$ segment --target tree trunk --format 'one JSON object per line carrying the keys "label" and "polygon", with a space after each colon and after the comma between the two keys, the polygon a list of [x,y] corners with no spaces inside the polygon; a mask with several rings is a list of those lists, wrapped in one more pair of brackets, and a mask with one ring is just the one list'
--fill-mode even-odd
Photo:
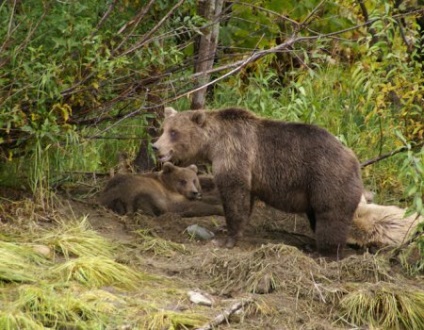
{"label": "tree trunk", "polygon": [[[198,77],[196,83],[196,87],[199,87],[208,83],[210,78],[210,74],[206,72],[211,69],[213,66],[218,40],[219,30],[219,17],[222,11],[223,4],[224,0],[199,0],[198,8],[198,12],[208,23],[206,27],[202,31],[203,35],[201,36],[197,53],[197,58],[195,64],[195,73],[202,73]],[[191,108],[194,109],[201,109],[205,107],[207,88],[207,86],[193,93]]]}
{"label": "tree trunk", "polygon": [[152,106],[149,112],[156,115],[147,119],[148,122],[145,136],[141,140],[140,146],[137,154],[134,160],[133,164],[136,171],[138,173],[148,172],[157,169],[155,161],[149,148],[150,142],[159,136],[160,130],[160,124],[163,118],[164,106],[154,106],[157,104],[161,104],[162,101],[160,97],[156,95],[150,90],[147,95],[147,104]]}

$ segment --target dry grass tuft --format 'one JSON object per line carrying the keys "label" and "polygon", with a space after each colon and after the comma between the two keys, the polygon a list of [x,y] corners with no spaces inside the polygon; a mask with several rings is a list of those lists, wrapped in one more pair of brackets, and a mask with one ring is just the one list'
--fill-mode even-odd
{"label": "dry grass tuft", "polygon": [[350,325],[361,326],[369,326],[381,329],[424,329],[424,319],[423,315],[424,307],[424,291],[417,288],[403,285],[399,283],[394,284],[385,282],[380,282],[376,284],[362,283],[359,289],[348,294],[340,301],[340,306],[342,313],[341,319],[347,321]]}
{"label": "dry grass tuft", "polygon": [[55,267],[51,270],[51,274],[53,277],[58,276],[65,282],[75,281],[89,287],[100,287],[110,285],[127,288],[138,288],[141,280],[150,280],[154,278],[152,277],[136,271],[124,265],[117,263],[111,259],[100,256],[101,257],[92,257],[88,256],[69,260]]}
{"label": "dry grass tuft", "polygon": [[145,315],[137,320],[137,328],[142,329],[150,330],[165,329],[192,329],[193,327],[197,327],[206,322],[207,318],[203,315],[198,313],[190,312],[182,312],[170,310],[158,309],[155,310],[151,309],[149,311],[145,311]]}
{"label": "dry grass tuft", "polygon": [[328,263],[324,262],[320,264],[325,270],[325,276],[334,281],[340,281],[347,282],[351,281],[356,282],[372,282],[387,281],[391,279],[390,272],[390,265],[388,259],[381,255],[374,255],[367,253],[360,255],[353,255],[345,258],[338,262]]}
{"label": "dry grass tuft", "polygon": [[7,200],[3,197],[1,197],[0,209],[4,222],[11,223],[21,226],[21,225],[26,226],[29,222],[39,220],[40,218],[39,212],[36,212],[41,210],[40,206],[35,203],[32,199],[27,198],[17,201],[13,201]]}
{"label": "dry grass tuft", "polygon": [[47,245],[63,255],[67,260],[71,257],[88,256],[95,256],[112,257],[112,253],[114,249],[113,245],[106,239],[90,228],[87,217],[83,217],[81,221],[73,221],[65,222],[62,220],[57,228],[46,231],[42,235],[36,242]]}
{"label": "dry grass tuft", "polygon": [[315,261],[307,256],[296,248],[282,244],[268,244],[253,251],[230,255],[227,257],[214,258],[206,268],[209,274],[213,278],[211,285],[220,289],[221,293],[227,293],[233,291],[241,290],[256,293],[267,293],[278,289],[283,286],[287,289],[291,289],[298,292],[298,285],[310,287],[311,280],[309,274],[312,273],[320,274],[319,268]]}
{"label": "dry grass tuft", "polygon": [[394,251],[394,255],[400,262],[400,263],[407,274],[412,276],[417,275],[424,274],[424,234],[421,234],[417,239],[406,246],[398,250]]}
{"label": "dry grass tuft", "polygon": [[145,229],[135,231],[139,236],[142,241],[135,246],[137,251],[144,253],[145,252],[150,252],[156,255],[171,257],[178,253],[187,254],[189,252],[183,244],[176,243],[159,237],[150,230]]}

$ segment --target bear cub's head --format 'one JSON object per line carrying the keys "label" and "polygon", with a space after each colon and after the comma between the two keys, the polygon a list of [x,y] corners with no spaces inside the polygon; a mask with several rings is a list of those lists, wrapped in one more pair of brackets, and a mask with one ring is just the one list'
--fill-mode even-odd
{"label": "bear cub's head", "polygon": [[197,174],[198,173],[198,169],[196,165],[191,165],[187,167],[178,167],[169,162],[165,162],[163,166],[162,174],[161,175],[162,181],[168,189],[179,193],[184,196],[188,199],[192,200],[201,198],[201,188]]}

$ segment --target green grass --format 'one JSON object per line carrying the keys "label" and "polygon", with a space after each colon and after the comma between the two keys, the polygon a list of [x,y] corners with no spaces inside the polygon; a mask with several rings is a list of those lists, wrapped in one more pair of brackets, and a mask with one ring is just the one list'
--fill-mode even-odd
{"label": "green grass", "polygon": [[0,264],[0,281],[9,282],[35,282],[39,277],[39,273],[42,269],[43,266],[47,264],[47,260],[33,249],[29,246],[17,243],[5,242],[0,242],[0,260],[3,260]]}

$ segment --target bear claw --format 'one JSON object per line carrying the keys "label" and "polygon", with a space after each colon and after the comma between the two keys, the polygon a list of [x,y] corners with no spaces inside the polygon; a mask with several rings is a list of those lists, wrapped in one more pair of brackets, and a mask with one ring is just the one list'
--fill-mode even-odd
{"label": "bear claw", "polygon": [[236,238],[232,237],[227,237],[225,238],[219,239],[215,239],[212,241],[215,246],[222,248],[224,247],[230,249],[234,248],[234,247],[236,244]]}

